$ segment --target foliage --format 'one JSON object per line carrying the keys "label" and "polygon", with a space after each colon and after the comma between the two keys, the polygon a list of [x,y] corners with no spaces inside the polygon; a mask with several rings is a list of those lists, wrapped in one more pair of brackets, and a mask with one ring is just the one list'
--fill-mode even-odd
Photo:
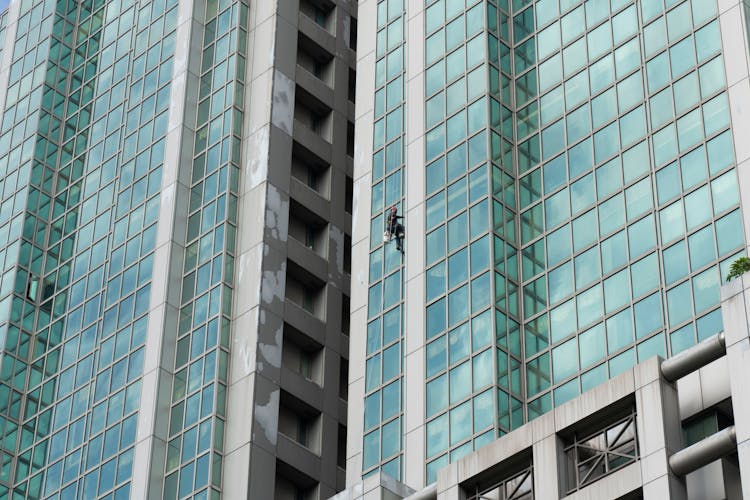
{"label": "foliage", "polygon": [[732,279],[740,276],[746,272],[750,271],[750,258],[746,257],[740,257],[731,264],[730,271],[727,276],[726,281],[728,282]]}

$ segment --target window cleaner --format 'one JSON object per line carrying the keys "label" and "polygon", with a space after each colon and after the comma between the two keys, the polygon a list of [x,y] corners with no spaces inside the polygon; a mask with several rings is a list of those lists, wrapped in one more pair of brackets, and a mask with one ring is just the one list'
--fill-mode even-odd
{"label": "window cleaner", "polygon": [[398,222],[403,216],[398,215],[398,210],[396,205],[393,205],[390,209],[386,221],[386,230],[384,236],[384,240],[389,243],[395,236],[397,250],[403,253],[403,246],[402,244],[405,232],[402,224]]}

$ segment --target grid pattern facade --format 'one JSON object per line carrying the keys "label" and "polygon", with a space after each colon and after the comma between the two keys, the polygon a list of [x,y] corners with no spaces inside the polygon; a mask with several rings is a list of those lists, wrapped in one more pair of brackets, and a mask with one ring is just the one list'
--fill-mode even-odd
{"label": "grid pattern facade", "polygon": [[[424,131],[406,129],[405,143],[424,143],[424,164],[409,165],[425,178],[423,199],[407,200],[410,207],[424,203],[424,235],[407,234],[421,239],[425,303],[404,305],[424,309],[424,331],[407,333],[424,338],[424,377],[415,393],[424,398],[423,432],[424,484],[433,483],[439,468],[655,355],[671,356],[722,330],[718,290],[733,260],[743,254],[744,236],[718,10],[714,0],[537,0],[427,0],[407,13],[424,24],[424,50],[408,52],[424,59],[408,63],[422,68],[424,102],[405,102],[423,114]],[[376,316],[389,298],[380,277],[398,269],[378,254],[383,210],[400,197],[401,180],[388,182],[389,119],[398,120],[390,107],[403,101],[390,79],[377,79],[387,66],[390,37],[402,27],[379,21],[376,38],[370,240],[366,397],[380,389],[380,336]],[[364,434],[380,425],[376,396],[365,402]],[[377,464],[375,437],[363,439],[363,472]],[[377,2],[384,13],[390,2]]]}
{"label": "grid pattern facade", "polygon": [[[507,431],[511,426],[511,406],[518,419],[521,402],[517,395],[511,399],[508,393],[510,376],[499,364],[513,365],[513,374],[517,377],[521,363],[504,347],[494,350],[492,297],[491,246],[496,245],[498,269],[505,269],[505,246],[513,236],[502,234],[493,242],[490,223],[491,197],[489,151],[489,81],[499,82],[497,67],[488,65],[488,38],[498,44],[499,26],[484,20],[506,15],[487,2],[430,2],[425,11],[425,81],[426,237],[426,337],[428,342],[426,353],[426,449],[428,482],[432,482],[438,469],[496,438],[496,426]],[[497,322],[508,316],[508,305],[500,292],[502,275],[495,276],[497,295]],[[505,389],[492,390],[501,380]],[[513,263],[515,252],[510,251],[507,256]]]}
{"label": "grid pattern facade", "polygon": [[[310,99],[277,103],[294,127],[294,147],[266,149],[264,188],[284,168],[286,207],[273,231],[246,219],[246,235],[258,233],[287,245],[287,229],[302,211],[317,224],[307,240],[290,230],[290,276],[280,275],[282,309],[277,330],[259,321],[255,349],[269,360],[265,376],[276,384],[276,405],[269,414],[278,424],[278,450],[251,463],[272,475],[243,471],[247,498],[324,497],[343,487],[346,389],[338,387],[347,376],[349,251],[351,216],[351,130],[354,70],[350,66],[356,44],[356,9],[321,0],[300,0],[299,9],[288,13],[288,2],[278,2],[273,32],[258,28],[271,3],[236,0],[182,1],[43,0],[14,2],[0,17],[0,98],[3,102],[0,135],[0,335],[0,498],[33,498],[217,498],[238,493],[240,480],[226,488],[227,450],[238,451],[237,428],[259,434],[260,411],[229,418],[230,357],[235,354],[247,323],[237,320],[234,309],[248,309],[248,293],[238,294],[236,282],[268,266],[267,260],[235,270],[240,241],[240,198],[251,181],[240,176],[244,162],[263,146],[248,140],[247,125],[270,117],[249,116],[250,99],[257,104],[267,82],[253,73],[253,53],[270,40],[288,69],[301,70],[298,96],[306,91],[347,120],[303,120]],[[291,284],[307,265],[323,288],[310,316],[300,318],[298,287]],[[293,155],[316,167],[300,174]],[[319,342],[315,356],[300,352]],[[308,132],[328,141],[327,151]],[[240,394],[243,403],[258,390]],[[299,32],[285,28],[291,19]],[[269,334],[278,345],[264,344]]]}
{"label": "grid pattern facade", "polygon": [[[5,444],[13,443],[16,449],[4,457],[7,482],[14,496],[39,498],[53,495],[126,498],[129,492],[143,356],[153,251],[170,90],[172,48],[176,18],[175,2],[158,2],[141,6],[84,2],[45,2],[20,5],[14,54],[5,108],[7,164],[27,166],[11,178],[27,191],[14,194],[14,204],[25,211],[17,244],[15,278],[3,356],[3,383],[12,382],[11,404],[5,411]],[[20,120],[19,113],[35,112],[32,122]]]}
{"label": "grid pattern facade", "polygon": [[[427,352],[426,418],[426,447],[427,460],[446,449],[451,451],[427,464],[428,483],[442,466],[472,449],[470,421],[475,434],[492,423],[502,434],[653,355],[673,354],[721,330],[718,287],[729,263],[741,252],[743,237],[716,6],[711,2],[634,3],[625,1],[580,3],[552,1],[504,3],[436,2],[426,8],[425,75],[426,228]],[[493,383],[498,384],[495,414],[488,390],[486,402],[474,394]],[[493,318],[497,355],[476,353],[491,344]],[[491,211],[483,199],[490,183],[493,197]],[[494,287],[484,269],[494,262]],[[494,319],[487,308],[492,295],[494,289]],[[486,376],[494,360],[497,379]],[[491,126],[489,142],[483,127]]]}
{"label": "grid pattern facade", "polygon": [[404,266],[401,252],[396,249],[395,242],[387,243],[378,237],[386,225],[386,218],[391,206],[396,206],[400,214],[404,214],[405,160],[405,102],[406,51],[405,34],[406,14],[403,0],[385,0],[377,3],[377,28],[375,82],[375,118],[373,144],[373,152],[369,269],[369,286],[366,373],[365,377],[364,446],[363,473],[368,474],[380,470],[397,479],[401,479],[402,424],[402,374]]}
{"label": "grid pattern facade", "polygon": [[[519,144],[517,157],[526,378],[527,418],[532,418],[655,354],[672,355],[722,329],[718,289],[728,265],[742,248],[743,237],[720,38],[715,2],[653,2],[638,4],[618,2],[561,2],[558,13],[556,2],[539,2],[514,14],[515,69],[528,72],[515,76],[516,82],[536,79],[539,97],[516,98],[515,134]],[[534,16],[537,36],[515,35]],[[522,112],[530,107],[539,113]]]}
{"label": "grid pattern facade", "polygon": [[244,3],[225,0],[205,3],[198,103],[195,118],[195,132],[181,293],[179,320],[173,378],[163,498],[219,498],[221,489],[230,325],[234,269],[234,253],[237,217],[237,198],[242,126],[243,96],[246,59],[248,6]]}

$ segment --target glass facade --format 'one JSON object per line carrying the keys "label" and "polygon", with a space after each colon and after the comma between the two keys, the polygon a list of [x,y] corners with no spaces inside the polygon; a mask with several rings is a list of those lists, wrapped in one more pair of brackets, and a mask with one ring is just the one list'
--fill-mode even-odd
{"label": "glass facade", "polygon": [[157,2],[141,5],[99,1],[81,2],[22,2],[13,48],[0,149],[7,210],[4,214],[5,270],[2,280],[2,407],[4,446],[0,480],[5,495],[22,498],[61,497],[93,497],[127,498],[132,470],[149,298],[170,89],[177,2]]}
{"label": "glass facade", "polygon": [[[409,61],[423,68],[424,102],[407,101],[411,112],[424,112],[424,165],[410,165],[411,170],[424,168],[424,269],[425,303],[406,305],[424,309],[424,450],[426,483],[432,483],[439,468],[652,356],[671,356],[723,329],[718,294],[731,262],[744,253],[744,234],[716,0],[426,0],[419,8],[424,24],[424,61]],[[369,317],[374,319],[382,309],[381,275],[396,271],[380,253],[381,210],[401,197],[401,181],[379,180],[394,167],[388,160],[389,124],[404,121],[391,113],[391,77],[386,75],[390,35],[403,31],[399,23],[387,24],[379,17],[372,198]],[[382,355],[379,335],[368,336],[367,394],[381,386],[369,384]],[[364,440],[365,472],[378,461],[368,459],[368,437]],[[365,433],[380,421],[369,420],[366,400]],[[406,130],[407,144],[419,131]],[[383,14],[392,2],[378,3]]]}
{"label": "glass facade", "polygon": [[[516,378],[521,365],[517,357],[509,354],[506,345],[496,349],[492,331],[493,316],[508,318],[509,301],[497,295],[498,308],[493,311],[493,268],[504,269],[506,264],[505,245],[510,239],[501,230],[495,242],[491,233],[491,164],[488,157],[490,136],[489,123],[490,92],[489,81],[500,82],[496,66],[489,66],[488,38],[494,40],[496,52],[499,25],[485,22],[488,18],[498,19],[499,11],[485,2],[439,2],[430,2],[425,11],[425,87],[426,233],[425,237],[426,289],[426,450],[428,482],[433,482],[438,469],[496,438],[498,428],[510,428],[511,406],[519,419],[520,393],[509,397],[510,373],[499,365],[512,366]],[[497,245],[497,262],[492,262],[492,245]],[[501,274],[494,278],[497,287],[503,287]],[[502,378],[504,390],[493,389]],[[515,251],[507,254],[509,261],[515,261]]]}
{"label": "glass facade", "polygon": [[377,25],[375,95],[375,116],[372,164],[372,188],[370,233],[368,317],[366,347],[364,418],[364,450],[362,466],[364,475],[380,470],[400,481],[402,474],[402,372],[404,269],[402,254],[396,248],[395,242],[387,243],[379,236],[384,232],[387,214],[391,206],[396,206],[401,215],[404,211],[404,194],[405,176],[404,145],[406,56],[405,32],[406,17],[404,0],[384,0],[377,4]]}
{"label": "glass facade", "polygon": [[248,7],[244,3],[223,0],[206,3],[198,106],[195,112],[195,132],[182,283],[180,301],[181,306],[174,368],[164,489],[163,498],[180,498],[199,491],[198,498],[218,498],[221,487],[231,313],[240,153],[246,56]]}
{"label": "glass facade", "polygon": [[[83,2],[42,0],[18,2],[15,39],[5,40],[3,60],[10,61],[0,142],[1,201],[0,206],[0,337],[3,341],[0,362],[0,495],[4,498],[130,498],[152,281],[167,279],[166,270],[153,269],[170,108],[178,12],[178,0],[144,2],[91,0]],[[218,498],[221,476],[229,313],[231,305],[239,156],[248,10],[244,2],[218,1],[206,2],[198,108],[188,120],[195,132],[187,234],[179,234],[186,249],[169,427],[170,438],[166,463],[156,465],[167,475],[162,497]],[[8,38],[8,10],[2,15],[2,38]]]}

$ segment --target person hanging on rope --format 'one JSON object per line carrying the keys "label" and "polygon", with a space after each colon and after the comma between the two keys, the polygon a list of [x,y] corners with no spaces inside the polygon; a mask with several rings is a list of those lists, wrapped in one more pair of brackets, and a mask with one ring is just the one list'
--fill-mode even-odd
{"label": "person hanging on rope", "polygon": [[396,205],[393,205],[390,209],[387,218],[387,228],[386,232],[387,236],[387,241],[390,241],[394,236],[396,239],[397,250],[403,253],[403,248],[402,241],[404,237],[404,226],[397,221],[404,218],[398,214],[398,210]]}

